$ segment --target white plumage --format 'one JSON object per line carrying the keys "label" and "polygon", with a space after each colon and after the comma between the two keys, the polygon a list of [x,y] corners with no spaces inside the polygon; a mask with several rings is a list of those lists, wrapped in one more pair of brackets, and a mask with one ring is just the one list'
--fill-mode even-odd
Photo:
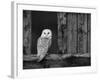
{"label": "white plumage", "polygon": [[38,62],[39,62],[46,56],[48,49],[51,45],[52,33],[53,32],[49,29],[44,29],[42,32],[41,36],[38,38],[37,45],[37,52]]}

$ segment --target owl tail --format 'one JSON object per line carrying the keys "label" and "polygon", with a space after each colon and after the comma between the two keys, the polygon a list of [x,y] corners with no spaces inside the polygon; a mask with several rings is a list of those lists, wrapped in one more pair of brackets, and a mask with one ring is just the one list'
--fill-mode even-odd
{"label": "owl tail", "polygon": [[43,60],[45,56],[46,55],[41,55],[39,56],[38,57],[37,63],[38,62],[39,62]]}

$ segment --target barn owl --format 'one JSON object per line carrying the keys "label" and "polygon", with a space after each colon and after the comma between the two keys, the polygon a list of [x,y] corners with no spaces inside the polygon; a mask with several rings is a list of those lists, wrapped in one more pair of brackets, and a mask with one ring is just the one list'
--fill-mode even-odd
{"label": "barn owl", "polygon": [[39,63],[42,59],[43,61],[43,59],[47,54],[48,49],[51,45],[52,35],[52,31],[49,29],[44,29],[42,32],[41,36],[38,38],[37,45],[37,55],[38,61]]}

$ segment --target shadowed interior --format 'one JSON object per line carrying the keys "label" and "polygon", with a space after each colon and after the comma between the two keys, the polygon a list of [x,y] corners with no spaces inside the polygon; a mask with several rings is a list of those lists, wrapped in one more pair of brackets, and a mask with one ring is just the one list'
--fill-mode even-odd
{"label": "shadowed interior", "polygon": [[40,36],[42,32],[43,29],[51,29],[52,33],[52,42],[51,46],[49,50],[49,53],[56,53],[57,51],[58,46],[57,45],[57,13],[55,12],[50,12],[36,11],[32,11],[31,15],[32,13],[32,54],[36,54],[37,52],[37,48],[36,50],[37,46],[37,40]]}

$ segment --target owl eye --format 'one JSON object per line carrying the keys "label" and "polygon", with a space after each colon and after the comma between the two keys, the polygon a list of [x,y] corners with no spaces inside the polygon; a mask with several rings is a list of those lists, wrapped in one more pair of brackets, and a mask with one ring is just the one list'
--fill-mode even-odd
{"label": "owl eye", "polygon": [[45,31],[44,34],[46,34]]}
{"label": "owl eye", "polygon": [[48,33],[49,35],[49,32]]}

